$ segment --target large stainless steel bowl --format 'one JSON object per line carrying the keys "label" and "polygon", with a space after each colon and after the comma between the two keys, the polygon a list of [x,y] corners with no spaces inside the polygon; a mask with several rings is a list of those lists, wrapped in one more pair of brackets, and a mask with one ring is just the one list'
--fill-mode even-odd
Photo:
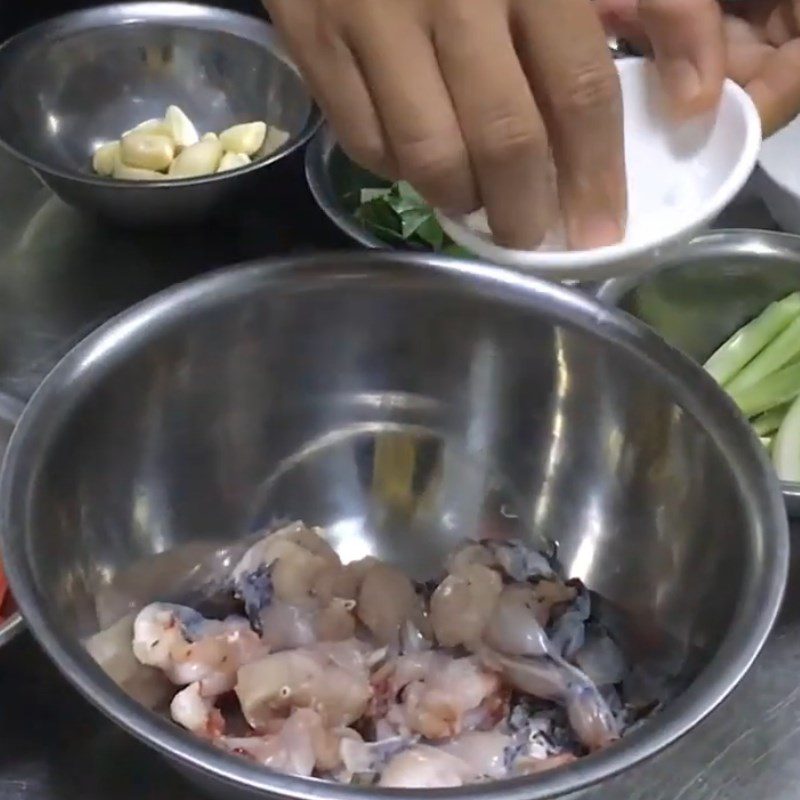
{"label": "large stainless steel bowl", "polygon": [[[569,290],[495,268],[419,255],[364,253],[271,261],[215,274],[169,290],[112,321],[73,350],[47,378],[25,411],[12,440],[0,483],[0,524],[13,590],[32,631],[68,678],[107,715],[227,798],[234,787],[308,800],[364,797],[363,790],[274,774],[211,748],[134,702],[88,657],[80,641],[135,604],[174,593],[179,579],[273,519],[298,518],[329,527],[335,546],[346,560],[373,552],[426,577],[438,571],[442,554],[463,537],[491,525],[496,536],[515,528],[532,541],[556,540],[563,565],[618,608],[630,654],[658,662],[686,687],[665,710],[616,746],[567,768],[537,777],[432,793],[441,797],[534,800],[570,793],[634,765],[684,734],[722,701],[750,666],[774,623],[786,577],[789,532],[780,493],[763,449],[733,406],[705,373],[634,321]],[[406,796],[421,800],[431,793],[411,790]]]}
{"label": "large stainless steel bowl", "polygon": [[[699,362],[704,362],[718,346],[747,321],[755,316],[770,303],[800,288],[800,236],[757,230],[721,230],[700,237],[657,269],[629,278],[611,280],[599,287],[597,294],[602,301],[620,307],[648,324],[672,344]],[[800,484],[783,481],[781,485],[788,512],[794,517],[800,516]]]}
{"label": "large stainless steel bowl", "polygon": [[[70,13],[30,28],[0,47],[0,144],[35,170],[41,179],[68,203],[127,225],[145,226],[195,222],[216,211],[237,207],[234,202],[257,191],[269,191],[276,163],[306,143],[321,120],[296,69],[284,54],[266,21],[218,8],[179,2],[121,3]],[[122,133],[146,119],[163,116],[168,104],[182,106],[202,132],[217,132],[242,121],[264,120],[287,131],[291,137],[280,150],[239,170],[200,178],[154,182],[128,182],[95,176],[90,163],[97,144],[119,138]]]}

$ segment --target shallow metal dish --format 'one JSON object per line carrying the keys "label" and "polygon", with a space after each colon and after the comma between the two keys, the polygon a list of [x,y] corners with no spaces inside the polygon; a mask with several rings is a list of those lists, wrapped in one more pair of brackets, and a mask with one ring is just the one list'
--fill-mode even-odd
{"label": "shallow metal dish", "polygon": [[[106,676],[84,650],[80,641],[145,601],[170,596],[187,570],[279,518],[299,518],[328,527],[333,544],[346,560],[373,553],[426,578],[438,571],[443,553],[468,534],[518,535],[557,543],[560,562],[617,608],[630,655],[657,661],[686,688],[665,709],[614,747],[542,776],[439,791],[407,791],[411,799],[539,800],[566,795],[635,765],[685,734],[727,697],[759,653],[779,609],[787,574],[788,526],[778,486],[763,448],[728,399],[706,374],[645,327],[579,293],[496,268],[424,255],[370,252],[280,259],[217,273],[168,290],[121,315],[80,343],[47,377],[16,426],[0,481],[0,530],[13,591],[29,627],[66,676],[106,714],[222,797],[250,793],[331,800],[363,799],[365,790],[272,773],[208,746],[138,704]],[[398,797],[396,792],[373,789],[369,797]]]}
{"label": "shallow metal dish", "polygon": [[354,164],[341,150],[330,127],[324,124],[308,145],[305,155],[305,170],[308,186],[318,206],[338,229],[352,240],[367,248],[374,249],[392,249],[390,245],[373,234],[359,223],[344,199],[348,194],[370,185],[383,186],[370,173]]}
{"label": "shallow metal dish", "polygon": [[[757,230],[720,230],[700,237],[657,269],[633,277],[608,281],[598,288],[597,297],[604,302],[622,308],[654,328],[669,342],[701,363],[732,333],[771,302],[800,288],[800,236]],[[781,486],[788,512],[794,517],[800,516],[800,484],[783,482]]]}
{"label": "shallow metal dish", "polygon": [[[112,5],[73,12],[32,27],[0,46],[0,145],[31,167],[48,186],[68,203],[125,224],[144,226],[195,222],[255,191],[269,192],[271,167],[301,146],[312,136],[321,119],[296,69],[284,55],[267,21],[225,10],[182,2],[144,2]],[[119,138],[122,133],[147,118],[161,117],[169,104],[181,105],[202,132],[219,131],[241,121],[263,120],[288,132],[291,138],[280,150],[240,169],[226,173],[179,181],[129,182],[95,176],[91,168],[91,157],[98,143]]]}
{"label": "shallow metal dish", "polygon": [[[11,436],[24,407],[22,402],[6,395],[0,395],[0,463],[2,463]],[[0,649],[18,635],[24,629],[24,622],[21,615],[17,612],[12,615],[4,622],[0,624]]]}

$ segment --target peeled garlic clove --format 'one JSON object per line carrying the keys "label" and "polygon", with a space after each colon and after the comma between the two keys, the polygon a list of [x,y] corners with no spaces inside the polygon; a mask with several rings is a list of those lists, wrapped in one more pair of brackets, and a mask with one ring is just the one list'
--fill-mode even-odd
{"label": "peeled garlic clove", "polygon": [[172,140],[172,135],[171,130],[164,119],[153,118],[144,121],[140,123],[133,128],[123,133],[123,138],[133,133],[146,133],[166,136]]}
{"label": "peeled garlic clove", "polygon": [[259,150],[264,142],[267,131],[266,123],[259,121],[258,122],[246,123],[232,126],[221,133],[219,137],[223,147],[227,151],[233,153],[241,153],[252,156]]}
{"label": "peeled garlic clove", "polygon": [[96,150],[93,156],[92,165],[95,172],[101,176],[108,177],[112,175],[119,156],[120,148],[120,142],[116,141],[112,141],[102,145]]}
{"label": "peeled garlic clove", "polygon": [[124,136],[121,142],[120,151],[120,160],[128,166],[158,171],[168,168],[172,162],[175,155],[175,150],[172,140],[166,136],[137,132]]}
{"label": "peeled garlic clove", "polygon": [[219,165],[223,154],[223,147],[217,139],[206,139],[186,148],[175,158],[169,169],[169,176],[175,178],[186,178],[202,176],[214,173]]}
{"label": "peeled garlic clove", "polygon": [[212,132],[208,132],[201,137],[200,141],[206,141],[210,140],[214,141],[218,141],[218,137],[216,133]]}
{"label": "peeled garlic clove", "polygon": [[223,155],[217,170],[218,173],[240,168],[251,163],[251,158],[247,155],[243,153],[234,153],[228,152]]}
{"label": "peeled garlic clove", "polygon": [[265,156],[273,153],[280,149],[290,139],[290,134],[283,130],[273,126],[270,126],[266,135],[263,147],[263,153]]}
{"label": "peeled garlic clove", "polygon": [[154,170],[132,167],[124,164],[121,160],[117,159],[114,166],[113,177],[120,180],[137,181],[161,181],[165,179],[165,175]]}
{"label": "peeled garlic clove", "polygon": [[165,117],[165,121],[171,131],[172,137],[177,147],[182,148],[186,148],[198,143],[199,139],[198,133],[194,125],[185,113],[178,106],[169,106],[166,111]]}

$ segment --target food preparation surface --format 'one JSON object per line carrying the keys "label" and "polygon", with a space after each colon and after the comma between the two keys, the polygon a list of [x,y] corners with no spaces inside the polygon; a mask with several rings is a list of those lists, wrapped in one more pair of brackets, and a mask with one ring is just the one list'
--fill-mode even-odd
{"label": "food preparation surface", "polygon": [[[82,217],[53,198],[28,171],[0,155],[0,391],[24,400],[29,397],[51,366],[77,340],[118,311],[168,285],[216,267],[260,256],[344,245],[306,193],[299,159],[295,158],[278,178],[284,193],[279,202],[255,204],[232,223],[216,222],[198,230],[152,234],[115,231]],[[161,760],[90,708],[63,680],[26,633],[0,652],[0,741],[0,800],[81,800],[195,799],[199,793]],[[793,562],[788,596],[777,628],[760,659],[734,695],[698,729],[651,762],[582,795],[587,800],[749,800],[753,797],[794,800],[800,780],[800,762],[795,755],[800,743],[800,559]],[[756,227],[770,224],[758,204],[739,204],[725,222]]]}

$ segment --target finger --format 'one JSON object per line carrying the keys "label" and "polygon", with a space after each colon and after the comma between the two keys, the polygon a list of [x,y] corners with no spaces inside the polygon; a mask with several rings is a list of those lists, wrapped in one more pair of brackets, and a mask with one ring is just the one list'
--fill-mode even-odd
{"label": "finger", "polygon": [[513,45],[507,14],[499,4],[478,3],[473,0],[448,0],[440,4],[435,26],[435,43],[439,62],[455,108],[480,188],[480,193],[495,240],[505,246],[526,249],[535,247],[540,243],[555,213],[549,212],[546,181],[548,149],[545,129]]}
{"label": "finger", "polygon": [[725,35],[728,44],[727,49],[727,76],[744,87],[761,71],[766,60],[774,54],[775,50],[772,46],[765,42],[760,32],[745,20],[734,16],[727,16],[724,22]]}
{"label": "finger", "polygon": [[380,120],[364,79],[353,55],[332,21],[314,12],[310,14],[308,4],[299,3],[294,0],[265,0],[265,4],[282,39],[301,71],[323,113],[330,123],[342,148],[352,160],[374,173],[391,180],[396,178],[397,167],[381,126]]}
{"label": "finger", "polygon": [[480,197],[457,117],[436,58],[430,32],[421,25],[413,2],[380,3],[369,0],[358,5],[359,14],[354,16],[348,30],[349,41],[363,70],[371,95],[374,99],[401,177],[407,180],[435,206],[455,213],[467,213],[481,207]]}
{"label": "finger", "polygon": [[640,0],[638,8],[640,20],[651,44],[658,70],[675,112],[684,117],[714,108],[718,102],[725,77],[726,55],[721,12],[716,0]]}
{"label": "finger", "polygon": [[[591,248],[614,244],[623,236],[626,213],[626,189],[621,95],[618,76],[607,47],[605,35],[589,0],[521,0],[515,7],[515,36],[517,48],[538,104],[543,113],[557,168],[559,191],[570,246],[577,248]],[[564,47],[562,35],[569,30],[570,46]]]}
{"label": "finger", "polygon": [[650,53],[650,44],[638,13],[638,0],[595,0],[595,8],[607,33],[621,38],[633,45],[640,53]]}
{"label": "finger", "polygon": [[800,111],[800,40],[794,40],[786,44],[764,59],[759,73],[751,79],[746,88],[757,106],[761,117],[764,134],[768,136],[792,120]]}
{"label": "finger", "polygon": [[597,0],[597,10],[607,30],[628,40],[644,52],[652,51],[669,97],[677,116],[685,117],[714,107],[718,101],[725,75],[725,43],[722,26],[722,16],[716,0]]}

